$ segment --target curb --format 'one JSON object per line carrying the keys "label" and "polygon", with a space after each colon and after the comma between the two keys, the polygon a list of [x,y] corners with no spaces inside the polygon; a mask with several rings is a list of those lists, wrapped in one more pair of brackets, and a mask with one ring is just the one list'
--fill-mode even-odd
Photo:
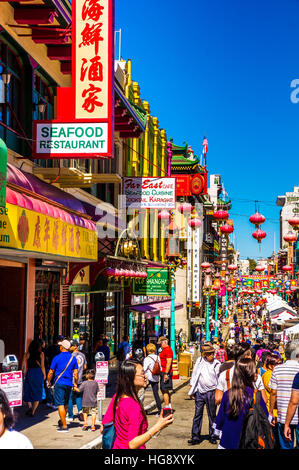
{"label": "curb", "polygon": [[[99,449],[101,448],[102,440],[102,435],[100,435],[100,436],[89,443],[81,447],[80,450],[95,449]],[[186,378],[186,380],[175,388],[170,395],[172,396],[175,393],[180,390],[188,384],[190,380],[190,378]],[[157,402],[153,401],[151,403],[145,406],[145,411],[152,411],[155,407]]]}

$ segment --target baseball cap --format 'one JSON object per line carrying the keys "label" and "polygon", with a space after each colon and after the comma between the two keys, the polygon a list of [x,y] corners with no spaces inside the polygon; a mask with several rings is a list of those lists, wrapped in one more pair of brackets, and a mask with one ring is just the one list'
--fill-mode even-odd
{"label": "baseball cap", "polygon": [[158,340],[157,344],[161,344],[162,342],[166,340],[167,342],[168,340],[168,338],[164,336],[161,336]]}
{"label": "baseball cap", "polygon": [[71,345],[70,341],[69,341],[65,339],[65,340],[62,341],[57,344],[60,345],[64,348],[68,350],[70,349]]}
{"label": "baseball cap", "polygon": [[79,342],[77,340],[73,339],[70,341],[70,345],[73,346],[78,347],[79,346]]}

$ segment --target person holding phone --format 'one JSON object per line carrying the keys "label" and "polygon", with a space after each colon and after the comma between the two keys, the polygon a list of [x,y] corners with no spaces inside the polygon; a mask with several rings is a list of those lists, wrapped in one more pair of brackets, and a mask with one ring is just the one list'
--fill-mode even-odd
{"label": "person holding phone", "polygon": [[173,388],[172,377],[173,369],[172,371],[173,356],[173,352],[171,348],[168,343],[168,338],[162,335],[159,339],[157,344],[159,344],[162,350],[159,355],[161,364],[160,387],[161,391],[163,395],[164,404],[164,408],[171,409],[170,390],[171,392]]}
{"label": "person holding phone", "polygon": [[113,445],[113,449],[145,449],[145,444],[159,432],[164,428],[173,423],[174,419],[172,414],[163,417],[162,413],[155,424],[149,429],[145,410],[138,396],[138,392],[146,386],[146,376],[141,362],[134,359],[128,359],[121,363],[118,377],[117,390],[110,403],[103,419],[101,429],[103,433],[103,425],[110,423],[113,421],[116,433],[116,437]]}

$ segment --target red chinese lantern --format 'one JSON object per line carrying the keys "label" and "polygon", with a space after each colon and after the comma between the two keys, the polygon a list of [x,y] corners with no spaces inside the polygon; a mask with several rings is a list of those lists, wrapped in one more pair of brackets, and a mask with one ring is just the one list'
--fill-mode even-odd
{"label": "red chinese lantern", "polygon": [[191,213],[193,209],[193,207],[191,203],[187,203],[185,202],[178,206],[178,211],[182,213]]}
{"label": "red chinese lantern", "polygon": [[299,216],[295,216],[288,220],[288,223],[296,230],[298,230],[299,228]]}
{"label": "red chinese lantern", "polygon": [[229,213],[227,211],[223,210],[218,210],[213,213],[213,217],[218,221],[224,221],[228,219],[229,217]]}
{"label": "red chinese lantern", "polygon": [[213,290],[215,291],[219,291],[220,290],[220,286],[218,285],[213,285]]}
{"label": "red chinese lantern", "polygon": [[166,210],[163,210],[158,213],[158,219],[161,220],[165,220],[169,221],[171,217],[171,216],[170,212]]}
{"label": "red chinese lantern", "polygon": [[206,262],[203,262],[201,265],[202,269],[206,269],[210,268],[210,263]]}
{"label": "red chinese lantern", "polygon": [[230,264],[232,265],[228,265],[228,270],[233,271],[237,270],[238,266],[236,265]]}
{"label": "red chinese lantern", "polygon": [[223,224],[225,225],[220,226],[220,229],[221,233],[227,234],[231,234],[234,230],[233,226],[227,224]]}
{"label": "red chinese lantern", "polygon": [[266,232],[260,229],[258,229],[252,234],[253,238],[254,238],[259,242],[257,243],[261,243],[262,239],[264,239],[266,236],[267,235]]}
{"label": "red chinese lantern", "polygon": [[227,287],[226,291],[227,290],[229,292],[231,292],[233,289],[233,287],[229,287],[231,286]]}
{"label": "red chinese lantern", "polygon": [[255,270],[259,272],[262,272],[266,269],[265,266],[257,265],[259,266],[256,266]]}
{"label": "red chinese lantern", "polygon": [[249,221],[257,227],[261,224],[265,222],[265,217],[261,214],[257,212],[256,213],[252,215],[249,219]]}
{"label": "red chinese lantern", "polygon": [[283,237],[284,241],[285,241],[291,244],[292,243],[296,241],[297,241],[297,235],[293,232],[290,231]]}
{"label": "red chinese lantern", "polygon": [[285,294],[291,294],[292,292],[292,291],[288,289],[289,290],[285,290]]}
{"label": "red chinese lantern", "polygon": [[283,271],[287,272],[291,272],[292,270],[292,266],[288,265],[284,265],[282,268]]}
{"label": "red chinese lantern", "polygon": [[188,221],[189,226],[192,228],[197,228],[201,226],[202,224],[201,220],[198,218],[189,218]]}

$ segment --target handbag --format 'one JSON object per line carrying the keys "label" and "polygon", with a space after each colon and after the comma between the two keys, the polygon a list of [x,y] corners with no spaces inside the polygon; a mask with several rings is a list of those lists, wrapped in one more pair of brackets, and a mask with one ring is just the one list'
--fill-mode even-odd
{"label": "handbag", "polygon": [[113,420],[112,422],[104,424],[103,423],[102,442],[102,448],[105,449],[112,449],[116,438],[116,431]]}
{"label": "handbag", "polygon": [[71,363],[74,356],[72,355],[69,361],[64,369],[59,375],[56,379],[54,383],[54,384],[49,388],[54,389],[55,386],[57,382],[61,377],[67,369],[70,364]]}

